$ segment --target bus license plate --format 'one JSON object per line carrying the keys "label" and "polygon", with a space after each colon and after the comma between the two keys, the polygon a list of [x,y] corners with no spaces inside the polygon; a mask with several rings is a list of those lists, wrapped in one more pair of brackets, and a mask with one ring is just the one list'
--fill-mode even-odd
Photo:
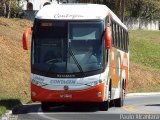
{"label": "bus license plate", "polygon": [[62,94],[61,93],[60,98],[72,98],[72,94]]}

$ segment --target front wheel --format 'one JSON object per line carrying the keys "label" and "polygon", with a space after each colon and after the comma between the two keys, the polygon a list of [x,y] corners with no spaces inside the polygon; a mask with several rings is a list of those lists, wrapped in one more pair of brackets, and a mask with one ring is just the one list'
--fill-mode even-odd
{"label": "front wheel", "polygon": [[43,102],[42,101],[41,106],[42,111],[49,111],[50,109],[50,104],[46,102]]}
{"label": "front wheel", "polygon": [[111,90],[109,90],[108,95],[108,100],[101,103],[100,102],[99,109],[102,111],[107,111],[109,107],[109,105],[111,98]]}
{"label": "front wheel", "polygon": [[124,104],[125,93],[125,89],[122,89],[121,92],[121,97],[115,100],[114,99],[115,107],[122,107]]}
{"label": "front wheel", "polygon": [[100,103],[99,108],[101,111],[107,111],[109,107],[109,102],[107,101],[103,101],[105,102]]}

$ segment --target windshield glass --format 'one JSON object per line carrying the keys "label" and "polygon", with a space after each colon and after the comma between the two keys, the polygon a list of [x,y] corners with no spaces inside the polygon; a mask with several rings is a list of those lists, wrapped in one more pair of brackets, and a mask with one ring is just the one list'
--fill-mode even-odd
{"label": "windshield glass", "polygon": [[103,31],[102,22],[78,22],[56,21],[38,21],[35,26],[33,34],[32,51],[32,67],[38,70],[49,73],[71,73],[88,72],[97,70],[102,69],[103,57],[103,42],[101,37]]}

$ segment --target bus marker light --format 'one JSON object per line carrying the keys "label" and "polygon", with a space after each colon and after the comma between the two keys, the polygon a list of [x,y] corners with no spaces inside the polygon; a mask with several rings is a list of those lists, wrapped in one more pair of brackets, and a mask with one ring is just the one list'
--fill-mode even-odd
{"label": "bus marker light", "polygon": [[34,91],[30,94],[32,94],[32,96],[36,96],[36,93]]}
{"label": "bus marker light", "polygon": [[52,25],[52,23],[50,22],[45,22],[41,23],[41,26],[44,27],[51,27]]}
{"label": "bus marker light", "polygon": [[102,96],[102,92],[99,92],[97,93],[98,97]]}

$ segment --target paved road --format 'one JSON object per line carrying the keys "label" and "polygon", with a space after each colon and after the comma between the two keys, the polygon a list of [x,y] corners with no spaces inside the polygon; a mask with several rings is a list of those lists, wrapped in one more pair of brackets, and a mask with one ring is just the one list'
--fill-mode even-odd
{"label": "paved road", "polygon": [[[160,95],[147,95],[143,96],[132,96],[126,97],[125,103],[124,107],[120,108],[114,107],[114,105],[112,105],[108,111],[100,111],[95,107],[87,107],[87,108],[84,106],[72,106],[66,107],[62,106],[55,108],[54,108],[49,112],[42,112],[40,107],[40,103],[39,103],[28,105],[19,106],[19,107],[13,109],[13,115],[14,115],[18,116],[19,120],[112,120],[129,119],[129,120],[133,119],[138,120],[143,119],[151,119],[156,120],[156,119],[160,120]],[[145,114],[150,114],[150,116],[144,115]],[[137,114],[141,114],[142,115],[137,115]],[[155,114],[157,115],[152,115]]]}

